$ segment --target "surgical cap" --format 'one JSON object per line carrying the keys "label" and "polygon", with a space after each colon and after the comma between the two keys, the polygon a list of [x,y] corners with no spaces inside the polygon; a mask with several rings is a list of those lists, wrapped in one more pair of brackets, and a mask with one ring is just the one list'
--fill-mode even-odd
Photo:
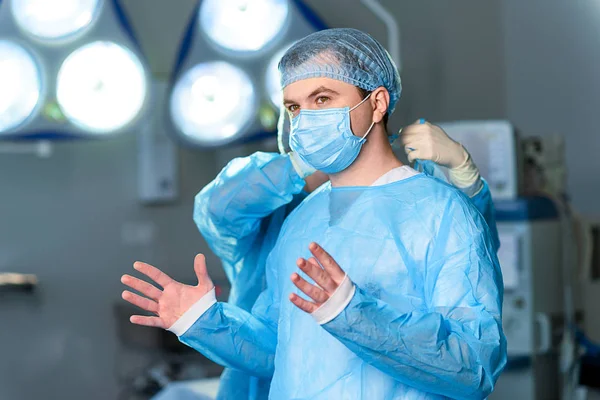
{"label": "surgical cap", "polygon": [[385,87],[390,94],[389,115],[393,112],[402,91],[401,81],[397,67],[384,47],[371,36],[356,29],[344,28],[337,28],[319,31],[312,34],[295,43],[285,54],[279,64],[282,88],[297,81],[310,78],[321,77],[330,78],[348,83],[368,91],[372,91],[379,87]]}

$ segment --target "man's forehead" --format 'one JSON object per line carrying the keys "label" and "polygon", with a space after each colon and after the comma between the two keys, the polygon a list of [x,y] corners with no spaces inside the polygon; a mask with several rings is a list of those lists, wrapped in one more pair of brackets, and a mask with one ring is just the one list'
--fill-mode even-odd
{"label": "man's forehead", "polygon": [[320,77],[318,78],[310,78],[297,81],[290,84],[284,88],[283,92],[285,100],[296,101],[301,100],[311,96],[317,91],[327,91],[341,94],[350,93],[350,91],[354,89],[353,85],[337,80],[330,78]]}

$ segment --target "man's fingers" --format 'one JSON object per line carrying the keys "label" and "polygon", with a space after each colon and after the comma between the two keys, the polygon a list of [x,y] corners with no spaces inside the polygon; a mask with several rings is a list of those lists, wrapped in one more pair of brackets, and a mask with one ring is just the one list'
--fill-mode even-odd
{"label": "man's fingers", "polygon": [[121,281],[122,283],[139,292],[150,299],[157,300],[161,297],[162,291],[149,283],[137,278],[127,274],[122,276]]}
{"label": "man's fingers", "polygon": [[134,315],[130,317],[130,322],[134,324],[165,329],[167,328],[159,317],[147,316]]}
{"label": "man's fingers", "polygon": [[324,290],[316,286],[311,284],[304,279],[299,275],[299,274],[295,273],[291,275],[291,279],[295,286],[299,289],[305,294],[317,303],[321,304],[328,300],[329,296]]}
{"label": "man's fingers", "polygon": [[317,260],[311,257],[308,261],[302,258],[298,259],[297,264],[298,267],[322,288],[329,293],[333,293],[337,287],[337,284],[333,280],[327,271],[326,271],[318,264]]}
{"label": "man's fingers", "polygon": [[329,274],[338,285],[345,278],[345,273],[333,258],[320,246],[314,242],[309,245],[309,249],[314,256],[317,260]]}
{"label": "man's fingers", "polygon": [[290,301],[299,308],[304,311],[308,313],[311,313],[315,311],[318,307],[317,305],[311,302],[305,300],[296,294],[292,293],[289,297]]}
{"label": "man's fingers", "polygon": [[167,285],[173,281],[169,276],[157,268],[148,264],[141,262],[135,262],[134,265],[134,269],[144,274],[153,280],[157,283],[164,288]]}
{"label": "man's fingers", "polygon": [[128,291],[122,291],[122,298],[130,303],[147,311],[154,313],[158,313],[158,303]]}
{"label": "man's fingers", "polygon": [[199,281],[199,283],[201,283],[206,280],[208,276],[205,257],[203,254],[197,254],[194,260],[194,270]]}

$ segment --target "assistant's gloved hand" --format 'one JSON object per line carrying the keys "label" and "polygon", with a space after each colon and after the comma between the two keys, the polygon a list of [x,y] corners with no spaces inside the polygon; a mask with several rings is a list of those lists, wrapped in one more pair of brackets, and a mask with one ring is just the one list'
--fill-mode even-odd
{"label": "assistant's gloved hand", "polygon": [[418,159],[423,160],[430,160],[449,169],[449,177],[453,185],[463,189],[472,186],[480,181],[480,176],[479,171],[466,149],[459,143],[450,138],[443,129],[435,125],[420,120],[415,123],[406,127],[401,130],[402,143],[409,160],[411,163]]}
{"label": "assistant's gloved hand", "polygon": [[288,153],[293,166],[295,170],[298,174],[303,179],[312,174],[316,172],[316,170],[299,157],[297,153],[292,151]]}
{"label": "assistant's gloved hand", "polygon": [[461,144],[452,139],[439,127],[427,122],[421,123],[417,122],[402,129],[401,133],[402,143],[408,156],[409,161],[412,162],[417,159],[426,160],[430,160],[438,164],[451,169],[461,166],[468,158],[468,154]]}

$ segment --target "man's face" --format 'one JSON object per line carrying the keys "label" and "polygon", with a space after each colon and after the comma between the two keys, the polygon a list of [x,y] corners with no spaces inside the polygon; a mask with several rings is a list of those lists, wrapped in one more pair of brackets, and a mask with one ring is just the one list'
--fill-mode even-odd
{"label": "man's face", "polygon": [[[285,87],[283,91],[285,108],[290,113],[292,117],[296,117],[301,110],[317,110],[333,108],[353,107],[359,104],[363,99],[358,89],[353,85],[329,78],[311,78],[295,82]],[[366,101],[350,113],[351,125],[352,132],[356,135],[362,137],[368,130],[373,120],[373,108],[370,101]]]}

